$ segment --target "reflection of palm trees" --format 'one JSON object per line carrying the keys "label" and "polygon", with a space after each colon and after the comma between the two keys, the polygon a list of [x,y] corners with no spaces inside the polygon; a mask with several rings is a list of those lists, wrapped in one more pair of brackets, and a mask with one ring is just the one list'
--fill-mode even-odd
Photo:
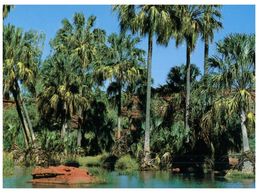
{"label": "reflection of palm trees", "polygon": [[139,175],[140,175],[140,179],[145,183],[146,181],[150,181],[150,180],[155,178],[155,176],[156,172],[154,171],[141,171]]}

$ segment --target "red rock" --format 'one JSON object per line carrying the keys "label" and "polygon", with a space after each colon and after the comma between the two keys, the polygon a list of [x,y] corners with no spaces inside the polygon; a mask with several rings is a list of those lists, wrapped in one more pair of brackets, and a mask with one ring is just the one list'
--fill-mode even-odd
{"label": "red rock", "polygon": [[33,183],[62,184],[85,184],[92,183],[96,181],[96,178],[90,175],[88,171],[85,169],[73,167],[71,167],[60,165],[62,166],[43,168],[44,167],[39,167],[35,168],[32,172],[33,179],[29,182]]}

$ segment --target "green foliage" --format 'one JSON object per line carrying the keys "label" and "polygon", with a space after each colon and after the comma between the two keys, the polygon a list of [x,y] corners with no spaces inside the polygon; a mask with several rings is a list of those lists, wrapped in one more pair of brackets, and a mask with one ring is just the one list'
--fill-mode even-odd
{"label": "green foliage", "polygon": [[63,143],[62,139],[61,139],[59,134],[55,131],[50,131],[44,128],[38,137],[38,138],[41,144],[42,149],[48,150],[46,151],[49,152],[62,152],[64,149]]}
{"label": "green foliage", "polygon": [[118,159],[115,165],[115,169],[121,171],[119,170],[123,170],[125,172],[137,171],[139,169],[139,165],[136,159],[132,158],[128,153],[127,155],[125,155]]}
{"label": "green foliage", "polygon": [[252,152],[255,152],[255,142],[256,138],[255,140],[255,135],[251,135],[253,136],[249,136],[249,145]]}
{"label": "green foliage", "polygon": [[152,135],[151,142],[153,151],[161,154],[161,157],[164,153],[169,152],[172,154],[176,154],[180,155],[184,154],[187,150],[185,144],[187,140],[187,138],[190,134],[190,132],[184,129],[184,125],[183,121],[179,121],[175,123],[169,128],[167,128],[159,127],[152,131]]}
{"label": "green foliage", "polygon": [[106,105],[106,99],[103,98],[99,99],[98,95],[97,98],[91,102],[90,107],[87,111],[84,112],[84,121],[82,126],[84,135],[83,134],[84,137],[82,141],[83,148],[84,148],[87,155],[96,155],[106,151],[109,152],[114,142],[114,130],[115,126],[116,118],[112,116],[114,114],[110,112],[114,110],[109,110],[107,106]]}
{"label": "green foliage", "polygon": [[43,129],[43,130],[38,137],[42,148],[48,152],[63,152],[63,151],[68,154],[76,154],[77,150],[77,131],[68,132],[67,135],[62,138],[60,137],[60,133],[56,131],[50,131],[46,129]]}
{"label": "green foliage", "polygon": [[78,159],[79,164],[83,166],[92,167],[101,167],[103,163],[104,160],[108,157],[108,153],[104,153],[96,156],[92,156],[80,157]]}
{"label": "green foliage", "polygon": [[11,153],[4,152],[3,155],[3,176],[9,176],[13,174],[14,170],[14,163],[13,154]]}
{"label": "green foliage", "polygon": [[249,178],[247,179],[255,178],[255,175],[252,173],[246,173],[241,171],[235,170],[229,170],[225,176],[226,179],[245,179]]}
{"label": "green foliage", "polygon": [[111,178],[109,178],[109,174],[107,170],[100,167],[88,167],[88,170],[90,174],[96,177],[97,177],[97,178],[98,183],[109,183],[111,180]]}
{"label": "green foliage", "polygon": [[[5,109],[3,113],[3,139],[4,137],[3,143],[3,147],[4,151],[10,151],[13,146],[15,144],[22,148],[24,147],[24,143],[21,129],[20,128],[20,124],[17,112],[15,108],[16,107],[10,107],[6,109]],[[22,140],[21,138],[22,136]]]}

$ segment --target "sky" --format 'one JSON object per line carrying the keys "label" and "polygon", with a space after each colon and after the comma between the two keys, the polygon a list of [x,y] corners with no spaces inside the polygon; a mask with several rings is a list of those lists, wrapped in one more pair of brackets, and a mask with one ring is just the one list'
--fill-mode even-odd
{"label": "sky", "polygon": [[[67,18],[71,21],[75,12],[81,12],[87,17],[94,15],[97,17],[95,27],[104,29],[109,36],[112,32],[119,33],[120,31],[117,14],[112,11],[112,6],[108,5],[78,5],[74,6],[70,5],[18,5],[13,8],[6,19],[5,18],[4,24],[10,23],[18,27],[21,27],[24,31],[33,30],[44,33],[45,35],[45,41],[42,59],[44,60],[50,53],[49,41],[54,38],[56,33],[61,26],[62,19]],[[215,36],[213,42],[210,46],[209,56],[216,54],[215,47],[215,42],[224,39],[224,37],[231,33],[242,33],[251,34],[255,33],[255,5],[224,5],[222,8],[222,17],[223,29],[215,33]],[[186,51],[185,44],[181,45],[176,49],[174,40],[172,40],[167,47],[161,46],[154,43],[153,49],[152,70],[153,86],[156,87],[165,83],[168,73],[173,66],[177,66],[185,63],[186,57]],[[191,63],[196,64],[200,69],[203,74],[203,67],[204,47],[203,42],[199,39],[197,43],[195,51],[191,54]],[[139,47],[147,51],[147,43],[148,45],[147,37],[142,37]]]}

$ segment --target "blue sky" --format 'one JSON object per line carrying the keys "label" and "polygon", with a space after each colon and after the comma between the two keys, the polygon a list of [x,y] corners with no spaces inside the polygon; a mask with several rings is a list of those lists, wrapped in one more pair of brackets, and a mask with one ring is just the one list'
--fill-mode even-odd
{"label": "blue sky", "polygon": [[[22,28],[26,31],[31,30],[36,30],[44,33],[46,37],[43,55],[43,60],[50,52],[49,41],[54,37],[56,32],[61,26],[61,20],[64,18],[72,19],[75,12],[82,12],[87,17],[94,14],[97,18],[95,27],[103,28],[108,35],[114,32],[119,33],[119,25],[116,13],[112,12],[112,7],[109,5],[79,5],[75,6],[67,5],[37,5],[33,6],[27,5],[20,5],[13,8],[4,23],[10,23]],[[227,35],[231,33],[245,33],[250,34],[255,33],[255,5],[226,5],[222,7],[222,20],[224,28],[220,31],[215,33],[215,37],[213,42],[223,39]],[[168,47],[161,46],[154,43],[153,52],[152,71],[152,75],[154,82],[154,87],[164,83],[171,67],[182,64],[185,64],[186,49],[184,44],[176,48],[174,41],[171,41]],[[191,62],[195,64],[200,68],[203,74],[203,43],[200,39],[197,43],[196,50],[192,53]],[[143,37],[139,46],[145,50],[147,50],[147,37]],[[210,55],[215,54],[215,42],[210,47]]]}

